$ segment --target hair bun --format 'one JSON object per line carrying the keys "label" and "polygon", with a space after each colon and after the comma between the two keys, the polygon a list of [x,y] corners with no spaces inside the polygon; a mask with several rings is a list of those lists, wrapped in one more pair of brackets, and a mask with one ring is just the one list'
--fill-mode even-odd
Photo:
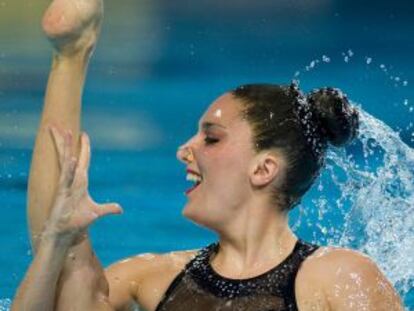
{"label": "hair bun", "polygon": [[308,102],[320,123],[322,132],[324,132],[329,142],[335,146],[341,146],[347,144],[355,138],[357,134],[359,121],[358,112],[349,102],[345,94],[342,93],[339,89],[329,88],[322,88],[312,91],[307,97]]}

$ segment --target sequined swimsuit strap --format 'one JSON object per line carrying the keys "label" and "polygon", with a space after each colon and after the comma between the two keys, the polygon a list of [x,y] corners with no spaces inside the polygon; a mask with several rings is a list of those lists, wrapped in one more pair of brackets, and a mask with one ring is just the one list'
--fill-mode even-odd
{"label": "sequined swimsuit strap", "polygon": [[188,262],[183,270],[177,275],[169,286],[163,297],[159,303],[155,311],[160,311],[165,304],[167,300],[171,295],[182,280],[185,275],[186,271],[201,257],[206,255],[207,252],[208,254],[211,250],[216,244],[217,243],[213,243],[198,251],[198,253]]}
{"label": "sequined swimsuit strap", "polygon": [[289,307],[288,310],[291,311],[297,311],[298,309],[296,301],[295,284],[296,278],[300,268],[305,259],[314,253],[319,247],[318,245],[308,243],[303,241],[299,239],[292,254],[288,264],[291,269],[290,271],[290,275],[287,279],[287,286],[285,286],[283,294]]}

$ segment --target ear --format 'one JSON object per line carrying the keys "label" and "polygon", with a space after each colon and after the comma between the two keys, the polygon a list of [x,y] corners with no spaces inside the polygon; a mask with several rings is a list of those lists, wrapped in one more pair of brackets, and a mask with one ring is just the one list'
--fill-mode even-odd
{"label": "ear", "polygon": [[262,187],[272,183],[275,179],[279,177],[281,170],[281,158],[269,152],[263,154],[259,154],[254,160],[250,176],[251,184],[257,187]]}

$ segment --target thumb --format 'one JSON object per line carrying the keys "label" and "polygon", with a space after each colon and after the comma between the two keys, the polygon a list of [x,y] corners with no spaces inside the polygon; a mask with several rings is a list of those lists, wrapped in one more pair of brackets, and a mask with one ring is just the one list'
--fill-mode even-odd
{"label": "thumb", "polygon": [[110,214],[122,214],[123,212],[123,210],[119,204],[115,203],[109,203],[107,204],[102,204],[98,205],[96,211],[98,215],[98,217],[101,217]]}

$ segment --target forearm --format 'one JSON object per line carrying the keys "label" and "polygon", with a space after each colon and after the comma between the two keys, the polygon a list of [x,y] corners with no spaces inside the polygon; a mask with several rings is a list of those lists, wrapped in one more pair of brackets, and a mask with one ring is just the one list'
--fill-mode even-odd
{"label": "forearm", "polygon": [[105,277],[104,270],[98,259],[95,255],[89,241],[87,240],[70,249],[66,260],[65,267],[63,268],[59,282],[56,311],[79,310],[89,310],[93,311],[98,310],[106,311],[113,310],[108,301],[109,291],[108,283]]}
{"label": "forearm", "polygon": [[[11,311],[50,311],[79,310],[102,311],[111,311],[113,310],[108,301],[108,284],[105,278],[103,269],[96,257],[89,249],[89,256],[80,256],[75,254],[85,254],[84,243],[69,247],[69,243],[53,238],[46,238],[39,241],[38,250],[33,261],[28,270],[16,294]],[[65,260],[72,261],[72,264],[65,263]]]}
{"label": "forearm", "polygon": [[57,285],[58,281],[69,245],[64,241],[60,241],[54,238],[42,238],[39,244],[38,251],[23,280],[16,294],[11,311],[55,311],[54,305]]}

